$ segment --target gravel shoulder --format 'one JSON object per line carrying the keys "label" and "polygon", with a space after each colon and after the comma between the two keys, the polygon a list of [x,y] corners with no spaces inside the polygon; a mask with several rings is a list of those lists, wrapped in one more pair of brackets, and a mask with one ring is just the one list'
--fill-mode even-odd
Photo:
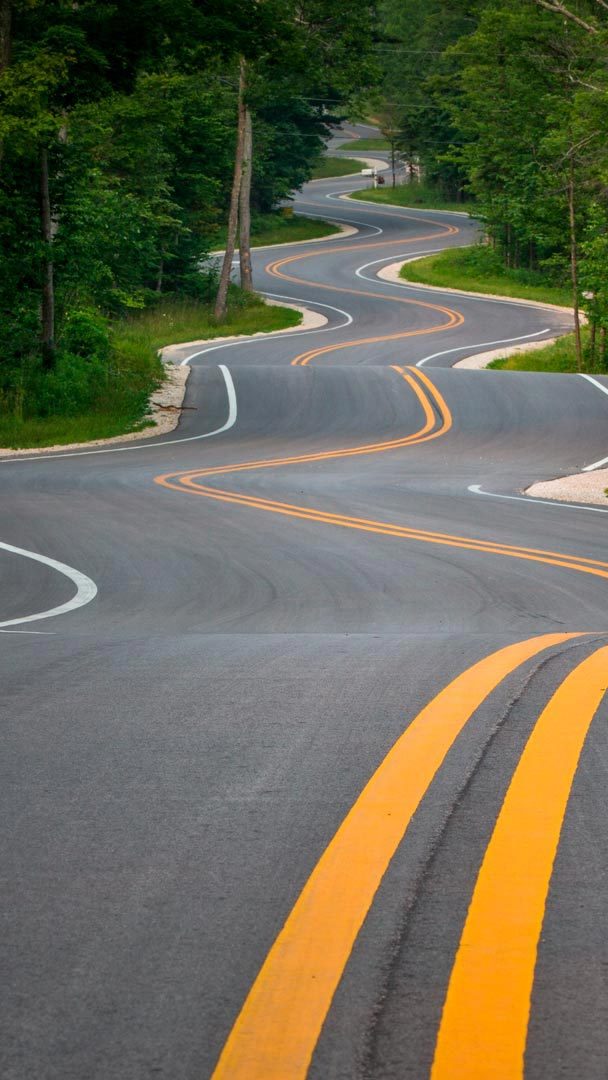
{"label": "gravel shoulder", "polygon": [[608,486],[608,469],[599,469],[592,472],[576,474],[552,480],[535,483],[525,490],[526,495],[536,498],[545,498],[574,503],[584,503],[603,506],[608,508],[608,497],[606,493]]}

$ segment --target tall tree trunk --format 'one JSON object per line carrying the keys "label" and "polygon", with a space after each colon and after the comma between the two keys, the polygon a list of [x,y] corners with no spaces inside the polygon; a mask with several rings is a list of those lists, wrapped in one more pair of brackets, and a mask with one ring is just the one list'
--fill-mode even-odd
{"label": "tall tree trunk", "polygon": [[600,371],[606,371],[607,351],[607,332],[605,327],[602,327],[600,331],[599,365]]}
{"label": "tall tree trunk", "polygon": [[235,246],[238,221],[239,202],[242,178],[245,136],[245,110],[244,97],[246,86],[246,62],[242,57],[240,63],[238,102],[238,117],[236,146],[226,246],[222,267],[215,307],[215,315],[218,320],[225,318],[227,307],[227,297]]}
{"label": "tall tree trunk", "polygon": [[48,369],[53,367],[55,356],[55,312],[54,269],[52,256],[53,226],[50,197],[49,180],[48,149],[43,147],[40,152],[40,196],[41,234],[45,249],[43,272],[41,316],[41,333],[43,366]]}
{"label": "tall tree trunk", "polygon": [[253,292],[250,233],[251,229],[251,193],[253,142],[252,129],[252,118],[250,109],[245,105],[244,155],[242,179],[240,194],[239,217],[240,230],[239,235],[240,269],[241,287],[246,291]]}
{"label": "tall tree trunk", "polygon": [[574,326],[576,359],[578,372],[583,371],[583,357],[579,297],[578,278],[578,250],[576,218],[575,180],[574,157],[571,153],[569,165],[568,194],[570,237],[571,274],[573,293]]}
{"label": "tall tree trunk", "polygon": [[[11,0],[0,0],[0,76],[9,65],[11,52],[11,34],[12,12],[12,4]],[[1,167],[3,155],[3,143],[0,139],[0,167]]]}

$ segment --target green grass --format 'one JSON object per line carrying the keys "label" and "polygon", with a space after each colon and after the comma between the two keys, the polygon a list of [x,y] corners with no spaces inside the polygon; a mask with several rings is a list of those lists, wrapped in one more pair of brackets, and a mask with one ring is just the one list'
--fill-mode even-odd
{"label": "green grass", "polygon": [[390,144],[386,139],[380,138],[360,138],[346,141],[337,148],[343,150],[364,151],[380,151],[385,152],[390,151]]}
{"label": "green grass", "polygon": [[101,411],[72,417],[32,418],[21,421],[4,417],[0,418],[0,447],[14,449],[41,448],[53,446],[63,446],[75,443],[84,443],[99,439],[104,439],[135,431],[143,430],[151,424],[144,421],[136,423],[131,415]]}
{"label": "green grass", "polygon": [[170,300],[120,323],[118,339],[123,347],[125,343],[143,344],[155,351],[166,345],[194,340],[271,331],[297,325],[301,322],[301,314],[291,309],[267,305],[257,295],[230,305],[226,319],[218,323],[213,314],[212,306],[189,300]]}
{"label": "green grass", "polygon": [[[252,222],[251,239],[251,248],[268,245],[293,243],[299,241],[320,238],[336,232],[336,225],[325,221],[294,215],[289,207],[286,211],[279,211],[257,216]],[[225,244],[226,234],[224,230],[219,233],[215,242],[218,247]]]}
{"label": "green grass", "polygon": [[299,325],[301,314],[291,309],[266,305],[259,297],[246,297],[235,290],[226,320],[217,324],[210,305],[190,300],[167,299],[154,308],[120,321],[113,328],[111,361],[96,399],[88,410],[75,411],[74,415],[46,416],[27,416],[27,395],[23,402],[23,409],[5,408],[0,418],[0,447],[22,449],[91,441],[142,430],[151,424],[146,419],[148,398],[162,382],[163,370],[156,352],[163,346],[184,341],[274,330]]}
{"label": "green grass", "polygon": [[569,287],[554,284],[539,271],[507,269],[503,266],[499,256],[488,246],[476,245],[472,247],[450,249],[406,265],[401,269],[401,276],[408,281],[484,293],[500,295],[568,306],[573,302]]}
{"label": "green grass", "polygon": [[[382,188],[370,189],[353,193],[349,196],[356,199],[376,202],[385,205],[392,205],[405,207],[466,212],[468,210],[473,211],[473,204],[469,203],[465,204],[447,198],[435,188],[418,182],[399,184],[394,188],[390,187],[390,177]],[[390,175],[385,173],[385,178]]]}
{"label": "green grass", "polygon": [[362,162],[347,158],[324,157],[314,170],[312,179],[322,179],[335,178],[356,173],[360,173],[363,166]]}
{"label": "green grass", "polygon": [[[574,334],[569,334],[560,338],[553,344],[542,349],[516,354],[504,359],[498,359],[488,364],[489,368],[496,370],[573,373],[577,371]],[[585,350],[588,345],[589,335],[588,330],[583,328],[583,344]]]}

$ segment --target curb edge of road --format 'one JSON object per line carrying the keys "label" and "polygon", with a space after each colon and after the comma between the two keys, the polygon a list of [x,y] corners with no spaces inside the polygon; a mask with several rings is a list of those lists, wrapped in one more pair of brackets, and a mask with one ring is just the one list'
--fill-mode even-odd
{"label": "curb edge of road", "polygon": [[[408,263],[418,261],[429,256],[421,255],[395,262],[377,272],[377,276],[384,280],[422,290],[460,295],[468,298],[490,300],[516,305],[561,312],[573,316],[574,312],[572,307],[533,300],[525,298],[519,298],[497,294],[476,292],[447,286],[438,286],[411,281],[400,276],[400,269]],[[581,323],[586,326],[586,318],[581,312]],[[387,271],[395,272],[395,276],[388,276]]]}
{"label": "curb edge of road", "polygon": [[[380,203],[370,200],[352,199],[352,192],[340,194],[339,198],[346,201],[353,201],[356,205],[360,203],[382,209],[394,209],[408,211],[408,210],[420,213],[439,213],[454,216],[472,218],[472,215],[467,211],[454,211],[443,209],[428,209],[420,207],[407,207],[396,204],[388,203]],[[348,179],[348,177],[343,177],[343,179]]]}
{"label": "curb edge of road", "polygon": [[283,307],[298,311],[303,315],[302,324],[295,326],[289,326],[267,332],[258,331],[251,334],[243,334],[227,336],[218,336],[211,338],[175,343],[166,346],[160,351],[164,363],[178,363],[171,359],[171,351],[207,345],[220,345],[249,340],[255,342],[264,339],[288,333],[290,334],[319,328],[325,326],[330,320],[320,312],[299,303],[272,299],[266,299],[265,303],[270,306]]}
{"label": "curb edge of road", "polygon": [[[281,241],[274,244],[256,246],[251,248],[251,253],[254,254],[259,251],[265,251],[280,248],[299,246],[315,243],[321,243],[344,238],[359,233],[361,230],[353,225],[332,220],[331,217],[323,218],[328,224],[338,225],[339,231],[335,232],[323,237],[316,237],[305,240],[295,241]],[[225,255],[225,249],[210,252],[208,257],[218,257]],[[298,216],[311,218],[313,216],[303,213]],[[238,256],[238,249],[235,248],[234,257]]]}

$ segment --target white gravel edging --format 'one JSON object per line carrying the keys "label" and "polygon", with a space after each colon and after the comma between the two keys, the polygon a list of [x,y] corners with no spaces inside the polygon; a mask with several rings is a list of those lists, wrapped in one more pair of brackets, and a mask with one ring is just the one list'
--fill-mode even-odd
{"label": "white gravel edging", "polygon": [[452,368],[479,370],[487,368],[492,361],[499,359],[505,359],[516,354],[542,349],[555,344],[558,338],[548,338],[541,341],[528,342],[520,345],[513,345],[469,356],[455,363]]}
{"label": "white gravel edging", "polygon": [[[471,218],[472,216],[468,211],[454,211],[442,209],[429,209],[421,207],[408,207],[397,204],[386,203],[369,200],[357,199],[352,198],[352,192],[341,194],[338,198],[348,201],[353,201],[355,204],[362,203],[383,209],[408,211],[409,210],[419,213],[436,213],[447,214],[459,217]],[[415,260],[405,260],[409,262]],[[348,180],[348,177],[343,178]]]}
{"label": "white gravel edging", "polygon": [[187,380],[191,370],[188,366],[178,367],[168,362],[165,367],[166,377],[162,385],[152,394],[145,419],[150,421],[150,426],[141,430],[109,438],[69,444],[58,444],[49,446],[20,449],[8,449],[0,448],[0,459],[36,454],[37,455],[63,450],[71,450],[131,442],[167,434],[176,428],[180,418]]}
{"label": "white gravel edging", "polygon": [[[422,255],[413,257],[391,264],[378,272],[377,276],[401,284],[405,284],[417,289],[460,295],[472,298],[479,298],[487,300],[495,300],[504,303],[562,312],[573,316],[574,312],[571,307],[533,300],[525,298],[517,298],[498,294],[484,293],[444,286],[438,286],[415,282],[409,282],[398,273],[402,267],[410,263],[429,257],[429,255]],[[586,325],[587,321],[586,316],[581,312],[581,324]],[[390,274],[384,272],[389,270]]]}
{"label": "white gravel edging", "polygon": [[[384,172],[390,170],[390,166],[385,160],[363,157],[355,153],[351,155],[345,149],[344,153],[346,157],[352,160],[361,162],[365,167],[374,169],[378,172]],[[325,183],[340,180],[348,180],[361,174],[357,172],[348,174],[344,174],[340,176],[320,178],[308,182],[312,184]],[[349,195],[341,195],[340,198],[347,198]],[[335,156],[331,154],[327,156]]]}
{"label": "white gravel edging", "polygon": [[212,338],[174,344],[165,347],[161,354],[164,362],[175,363],[179,362],[176,354],[184,349],[193,348],[210,344],[222,344],[242,340],[255,340],[259,338],[265,338],[286,333],[294,333],[305,330],[315,329],[326,325],[329,321],[327,317],[316,311],[295,303],[266,299],[265,303],[271,306],[290,308],[302,313],[302,320],[299,325],[286,327],[272,331],[266,332],[261,331],[250,334],[233,335],[229,337],[217,336]]}
{"label": "white gravel edging", "polygon": [[608,487],[608,469],[599,469],[592,472],[576,474],[548,481],[537,482],[525,490],[526,495],[537,498],[547,498],[565,502],[601,505],[608,508],[608,498],[604,492]]}
{"label": "white gravel edging", "polygon": [[[282,241],[275,244],[255,246],[252,246],[251,250],[252,254],[258,251],[272,250],[276,248],[292,247],[324,242],[344,238],[356,234],[360,231],[359,228],[332,220],[331,217],[324,217],[323,220],[338,227],[338,231],[322,237],[318,237],[297,241]],[[209,253],[209,257],[219,257],[225,255],[225,250],[217,250]],[[302,214],[297,216],[313,219],[311,215]],[[236,248],[234,254],[235,260],[238,255],[238,248]]]}
{"label": "white gravel edging", "polygon": [[[393,263],[377,272],[379,278],[405,285],[411,284],[413,288],[431,291],[461,295],[466,297],[487,299],[548,310],[558,311],[572,315],[574,310],[570,307],[532,300],[525,298],[518,298],[496,294],[476,292],[452,287],[431,285],[417,282],[410,282],[399,274],[403,266],[429,257],[427,254],[413,257]],[[586,320],[583,314],[580,321],[585,324]]]}

